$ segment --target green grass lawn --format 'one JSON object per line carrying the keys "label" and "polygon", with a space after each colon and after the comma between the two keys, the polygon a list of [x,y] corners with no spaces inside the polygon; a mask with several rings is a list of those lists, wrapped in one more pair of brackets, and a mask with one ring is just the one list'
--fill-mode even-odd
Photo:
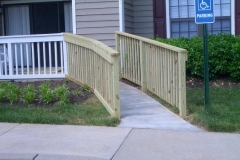
{"label": "green grass lawn", "polygon": [[111,117],[105,108],[98,100],[96,97],[92,97],[80,105],[69,105],[57,107],[49,108],[24,107],[14,107],[10,106],[8,107],[4,107],[0,106],[0,122],[26,123],[30,123],[51,124],[58,124],[81,125],[85,125],[108,126],[116,126],[120,121],[116,118]]}
{"label": "green grass lawn", "polygon": [[204,89],[200,88],[189,88],[191,89],[187,89],[187,107],[189,114],[188,118],[187,116],[187,120],[188,120],[194,124],[201,126],[210,131],[225,132],[240,132],[240,88],[210,88],[210,106],[205,111],[204,106]]}

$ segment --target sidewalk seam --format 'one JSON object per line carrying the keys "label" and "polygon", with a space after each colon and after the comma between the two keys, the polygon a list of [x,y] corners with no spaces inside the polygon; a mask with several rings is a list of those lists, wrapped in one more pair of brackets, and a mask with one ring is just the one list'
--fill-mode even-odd
{"label": "sidewalk seam", "polygon": [[14,129],[20,125],[22,124],[19,124],[14,127],[8,130],[2,134],[1,133],[0,137],[7,133],[8,132]]}
{"label": "sidewalk seam", "polygon": [[117,150],[112,157],[112,158],[109,159],[112,160],[120,149],[122,147],[123,143],[124,143],[131,133],[133,129],[132,127],[130,131],[123,141]]}

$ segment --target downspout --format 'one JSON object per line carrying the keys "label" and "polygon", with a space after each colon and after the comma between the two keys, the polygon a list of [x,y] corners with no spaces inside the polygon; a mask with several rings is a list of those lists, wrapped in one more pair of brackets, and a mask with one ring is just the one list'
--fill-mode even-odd
{"label": "downspout", "polygon": [[235,25],[235,1],[232,1],[231,4],[231,34],[235,35],[236,32],[234,31],[236,30],[235,27],[236,23]]}
{"label": "downspout", "polygon": [[76,34],[76,0],[72,0],[72,24],[73,30],[73,34]]}
{"label": "downspout", "polygon": [[[124,7],[124,0],[119,0],[119,28],[121,32],[125,32],[125,20],[124,16],[125,18]],[[119,49],[120,57],[120,77],[121,79],[122,75],[123,62],[121,54],[121,47],[119,48],[120,50]],[[121,39],[120,41],[120,47],[121,45]]]}
{"label": "downspout", "polygon": [[125,17],[124,8],[124,0],[119,0],[119,24],[120,30],[121,32],[125,32],[125,20],[124,15]]}

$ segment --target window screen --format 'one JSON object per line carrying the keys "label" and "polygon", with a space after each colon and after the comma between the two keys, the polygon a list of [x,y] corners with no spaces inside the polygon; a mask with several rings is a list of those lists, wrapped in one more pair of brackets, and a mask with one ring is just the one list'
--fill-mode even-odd
{"label": "window screen", "polygon": [[178,18],[192,18],[190,17],[194,18],[194,11],[195,13],[194,6],[194,0],[170,0],[170,17],[171,19]]}
{"label": "window screen", "polygon": [[171,37],[191,37],[197,35],[197,26],[194,21],[190,20],[188,21],[175,21],[171,22]]}

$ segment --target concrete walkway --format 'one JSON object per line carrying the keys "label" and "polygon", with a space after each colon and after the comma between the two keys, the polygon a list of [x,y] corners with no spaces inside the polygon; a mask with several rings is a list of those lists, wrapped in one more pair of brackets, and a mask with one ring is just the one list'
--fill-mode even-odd
{"label": "concrete walkway", "polygon": [[120,92],[121,118],[121,122],[119,126],[120,127],[142,128],[163,129],[179,130],[198,131],[203,131],[203,130],[191,124],[179,117],[175,114],[162,105],[154,99],[149,96],[136,88],[133,87],[123,83],[120,83]]}
{"label": "concrete walkway", "polygon": [[0,123],[0,160],[112,160],[177,160],[200,160],[204,159],[231,160],[239,160],[240,158],[239,150],[240,146],[240,134],[215,133],[184,131],[153,129],[142,129],[124,128],[75,126],[61,125],[15,124]]}

